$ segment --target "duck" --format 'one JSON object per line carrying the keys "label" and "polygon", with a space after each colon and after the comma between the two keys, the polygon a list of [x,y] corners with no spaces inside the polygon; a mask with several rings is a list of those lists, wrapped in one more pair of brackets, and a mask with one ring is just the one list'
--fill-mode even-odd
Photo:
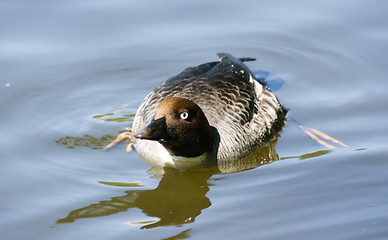
{"label": "duck", "polygon": [[170,78],[163,84],[155,89],[146,96],[140,105],[134,118],[131,131],[124,136],[132,138],[131,144],[142,159],[154,167],[190,168],[194,166],[213,165],[233,162],[256,150],[267,143],[283,126],[287,110],[280,103],[277,97],[266,85],[263,81],[257,78],[244,62],[256,60],[252,58],[237,58],[228,53],[218,53],[218,61],[210,62],[187,68],[176,76]]}
{"label": "duck", "polygon": [[286,119],[294,122],[312,141],[329,149],[336,149],[332,144],[347,148],[348,146],[340,141],[316,129],[303,125],[288,114],[289,109],[283,106],[264,80],[257,78],[244,62],[255,61],[255,58],[237,58],[228,53],[217,53],[218,61],[209,62],[188,68],[171,78],[148,94],[141,103],[133,120],[132,128],[127,128],[128,131],[122,133],[112,142],[103,149],[108,150],[124,140],[128,140],[127,152],[135,149],[143,160],[150,164],[153,168],[166,167],[181,169],[188,169],[206,166],[228,167],[232,164],[239,164],[239,160],[243,160],[249,155],[269,143],[282,128]]}

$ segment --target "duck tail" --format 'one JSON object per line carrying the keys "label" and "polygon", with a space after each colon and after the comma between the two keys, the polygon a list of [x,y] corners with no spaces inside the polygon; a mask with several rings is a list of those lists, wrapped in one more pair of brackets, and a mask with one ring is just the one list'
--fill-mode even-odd
{"label": "duck tail", "polygon": [[254,61],[257,59],[255,58],[244,57],[242,58],[236,58],[232,55],[228,53],[217,53],[217,55],[220,61],[224,60],[222,59],[227,59],[231,61],[236,60],[238,60],[242,62]]}
{"label": "duck tail", "polygon": [[260,79],[257,78],[254,74],[243,62],[254,61],[257,59],[253,58],[246,58],[248,57],[241,58],[237,58],[232,55],[228,53],[217,53],[217,55],[220,61],[223,62],[228,62],[232,64],[234,64],[250,74],[250,76],[260,83],[261,85],[265,86],[265,82]]}

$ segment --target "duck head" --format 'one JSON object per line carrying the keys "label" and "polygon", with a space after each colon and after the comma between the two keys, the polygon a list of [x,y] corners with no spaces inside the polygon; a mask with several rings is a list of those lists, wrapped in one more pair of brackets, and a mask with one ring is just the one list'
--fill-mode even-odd
{"label": "duck head", "polygon": [[146,140],[157,141],[165,147],[171,156],[193,157],[198,157],[210,151],[213,145],[213,133],[206,117],[200,107],[191,100],[183,98],[168,98],[161,101],[156,108],[154,116],[150,124],[143,129],[134,134],[135,138]]}

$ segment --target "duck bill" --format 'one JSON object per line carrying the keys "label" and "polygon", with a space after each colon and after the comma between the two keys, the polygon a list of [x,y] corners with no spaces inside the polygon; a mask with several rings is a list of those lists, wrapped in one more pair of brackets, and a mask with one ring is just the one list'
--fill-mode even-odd
{"label": "duck bill", "polygon": [[165,116],[161,118],[152,120],[149,125],[134,134],[134,137],[139,139],[154,140],[159,141],[168,138],[166,122]]}

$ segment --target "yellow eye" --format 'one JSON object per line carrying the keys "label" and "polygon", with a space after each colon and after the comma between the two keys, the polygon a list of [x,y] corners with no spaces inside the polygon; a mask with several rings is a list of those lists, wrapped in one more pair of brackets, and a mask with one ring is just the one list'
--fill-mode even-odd
{"label": "yellow eye", "polygon": [[188,118],[189,114],[189,113],[185,111],[186,112],[182,112],[180,115],[180,118],[184,120],[186,120]]}

